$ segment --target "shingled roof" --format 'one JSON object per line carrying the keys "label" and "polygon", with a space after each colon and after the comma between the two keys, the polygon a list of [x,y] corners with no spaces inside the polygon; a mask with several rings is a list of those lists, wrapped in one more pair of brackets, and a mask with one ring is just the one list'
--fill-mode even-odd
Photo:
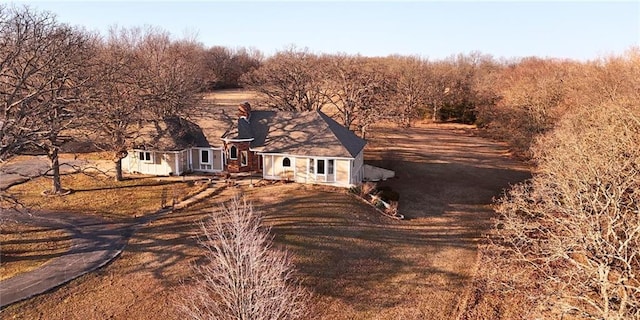
{"label": "shingled roof", "polygon": [[140,129],[138,137],[134,141],[135,148],[151,149],[167,151],[175,151],[182,150],[189,147],[202,147],[211,146],[207,138],[200,127],[196,124],[186,119],[177,117],[169,117],[161,120],[153,121],[147,123]]}
{"label": "shingled roof", "polygon": [[276,153],[315,157],[326,157],[355,158],[365,146],[366,142],[325,114],[320,111],[295,112],[280,112],[260,110],[253,110],[248,118],[242,117],[228,130],[221,134],[222,130],[232,121],[225,113],[213,114],[198,120],[200,126],[186,119],[174,117],[148,123],[140,131],[140,136],[135,142],[135,147],[140,148],[170,151],[182,150],[191,147],[207,147],[220,146],[221,142],[218,137],[227,140],[247,140],[252,139],[250,145],[253,150],[266,153]]}
{"label": "shingled roof", "polygon": [[354,158],[360,153],[366,144],[366,142],[325,114],[320,111],[313,111],[297,113],[266,111],[252,111],[248,121],[243,118],[239,119],[239,125],[225,134],[222,138],[231,139],[245,139],[252,136],[251,146],[253,150],[268,153],[279,153],[306,156]]}

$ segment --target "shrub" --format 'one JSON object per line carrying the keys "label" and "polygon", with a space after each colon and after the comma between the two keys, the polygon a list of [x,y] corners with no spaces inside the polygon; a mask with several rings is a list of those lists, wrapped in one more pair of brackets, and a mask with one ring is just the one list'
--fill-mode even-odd
{"label": "shrub", "polygon": [[310,296],[293,276],[294,270],[287,253],[273,248],[268,229],[261,228],[261,218],[249,204],[236,198],[219,212],[212,212],[210,221],[202,225],[203,236],[201,243],[206,250],[207,263],[196,268],[200,276],[190,288],[182,304],[182,309],[188,317],[195,319],[298,319],[307,316]]}
{"label": "shrub", "polygon": [[388,208],[385,208],[385,213],[392,216],[397,216],[398,214],[398,209],[399,203],[395,201],[392,202],[391,201]]}
{"label": "shrub", "polygon": [[368,195],[371,195],[376,189],[376,184],[372,182],[364,182],[359,186],[360,188],[360,196],[364,199],[366,199]]}

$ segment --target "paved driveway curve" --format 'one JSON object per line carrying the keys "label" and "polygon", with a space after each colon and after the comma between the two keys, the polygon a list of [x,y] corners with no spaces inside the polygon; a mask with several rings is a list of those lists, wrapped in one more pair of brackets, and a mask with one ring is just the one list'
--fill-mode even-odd
{"label": "paved driveway curve", "polygon": [[114,222],[106,221],[97,217],[65,213],[34,213],[30,214],[11,210],[1,210],[0,215],[0,220],[10,220],[53,228],[63,228],[72,233],[72,244],[70,250],[58,257],[52,259],[42,266],[34,270],[0,281],[0,308],[50,290],[103,266],[121,253],[133,231],[136,224],[121,222]]}

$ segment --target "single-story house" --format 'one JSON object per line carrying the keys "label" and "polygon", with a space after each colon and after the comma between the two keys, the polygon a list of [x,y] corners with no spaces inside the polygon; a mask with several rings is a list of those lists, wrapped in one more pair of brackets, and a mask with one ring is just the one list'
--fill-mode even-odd
{"label": "single-story house", "polygon": [[140,130],[139,138],[135,140],[135,147],[129,151],[126,157],[122,161],[124,170],[131,173],[136,173],[156,175],[181,175],[188,172],[220,172],[224,170],[223,150],[221,144],[210,143],[208,138],[198,125],[183,118],[171,117],[144,125]]}
{"label": "single-story house", "polygon": [[249,104],[239,106],[239,117],[222,135],[215,136],[214,130],[198,130],[198,125],[183,119],[172,119],[160,122],[152,132],[160,137],[149,141],[130,151],[128,157],[124,159],[123,167],[130,172],[160,175],[178,175],[188,172],[220,172],[239,173],[243,172],[260,173],[264,179],[277,180],[287,180],[302,183],[324,184],[345,187],[356,185],[362,182],[364,172],[363,153],[366,142],[319,110],[297,113],[260,110],[251,110]]}

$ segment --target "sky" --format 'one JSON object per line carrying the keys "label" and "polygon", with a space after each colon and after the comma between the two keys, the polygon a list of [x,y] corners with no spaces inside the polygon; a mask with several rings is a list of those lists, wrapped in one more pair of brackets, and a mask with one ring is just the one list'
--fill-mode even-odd
{"label": "sky", "polygon": [[537,1],[533,2],[511,1],[347,1],[257,1],[247,2],[211,1],[61,1],[19,1],[13,3],[55,13],[59,21],[105,34],[110,26],[129,27],[155,26],[170,32],[174,37],[194,36],[207,47],[215,46],[256,48],[267,56],[293,46],[317,53],[335,53],[358,54],[366,56],[413,55],[431,59],[443,59],[452,55],[479,52],[499,58],[515,58],[533,56],[548,58],[565,58],[585,61],[613,54],[622,54],[633,46],[640,46],[640,1]]}

